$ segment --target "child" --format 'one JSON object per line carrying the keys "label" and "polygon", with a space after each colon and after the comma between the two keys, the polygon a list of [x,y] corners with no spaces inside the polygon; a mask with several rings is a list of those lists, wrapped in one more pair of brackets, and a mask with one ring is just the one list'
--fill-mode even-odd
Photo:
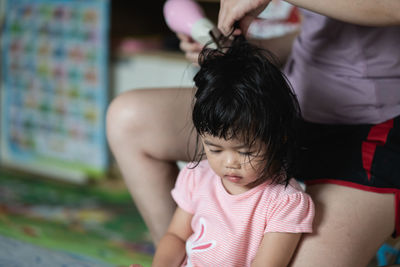
{"label": "child", "polygon": [[[197,89],[192,117],[202,150],[196,151],[195,163],[191,163],[180,172],[172,195],[178,205],[167,232],[159,243],[154,259],[153,266],[285,266],[289,264],[302,233],[311,233],[314,213],[314,206],[309,196],[304,193],[298,183],[291,176],[293,170],[292,155],[294,135],[294,124],[299,115],[298,103],[285,78],[278,68],[268,60],[268,53],[247,43],[243,37],[239,35],[225,52],[205,48],[200,55],[200,69],[194,79]],[[208,160],[200,161],[204,154]]]}

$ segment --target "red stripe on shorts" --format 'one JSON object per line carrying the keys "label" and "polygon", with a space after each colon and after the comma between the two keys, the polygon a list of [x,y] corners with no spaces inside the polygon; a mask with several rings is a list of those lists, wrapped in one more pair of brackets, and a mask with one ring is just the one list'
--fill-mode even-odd
{"label": "red stripe on shorts", "polygon": [[366,171],[369,181],[371,178],[371,169],[374,156],[375,152],[377,146],[381,146],[385,144],[390,130],[393,128],[393,120],[389,120],[380,124],[374,125],[370,130],[366,140],[362,144],[362,158],[363,166]]}

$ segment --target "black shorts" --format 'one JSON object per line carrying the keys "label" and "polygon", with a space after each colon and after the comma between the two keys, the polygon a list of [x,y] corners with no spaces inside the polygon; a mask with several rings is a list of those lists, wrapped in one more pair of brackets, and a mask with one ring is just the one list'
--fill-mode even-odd
{"label": "black shorts", "polygon": [[353,125],[332,125],[313,123],[303,121],[299,122],[299,132],[298,137],[299,153],[296,160],[297,164],[296,177],[307,185],[326,183],[336,184],[378,193],[390,193],[395,194],[396,204],[396,233],[400,235],[400,116],[376,125],[367,124]]}

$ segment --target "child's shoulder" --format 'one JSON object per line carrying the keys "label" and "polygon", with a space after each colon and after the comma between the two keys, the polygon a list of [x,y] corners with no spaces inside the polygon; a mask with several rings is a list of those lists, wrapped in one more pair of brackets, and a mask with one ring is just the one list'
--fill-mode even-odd
{"label": "child's shoulder", "polygon": [[185,167],[185,168],[196,169],[205,169],[210,168],[210,166],[207,160],[201,160],[203,161],[195,162],[188,162]]}
{"label": "child's shoulder", "polygon": [[204,161],[196,162],[190,162],[188,163],[182,168],[181,172],[185,174],[186,175],[188,175],[196,177],[200,177],[209,176],[213,174],[213,172],[207,160],[202,160]]}
{"label": "child's shoulder", "polygon": [[313,202],[310,196],[305,192],[301,186],[296,180],[292,178],[287,186],[283,184],[272,184],[266,187],[263,197],[269,201],[269,203],[275,207],[280,207],[280,209],[285,209],[294,210],[299,209],[303,210],[313,209]]}
{"label": "child's shoulder", "polygon": [[278,199],[283,197],[286,196],[301,194],[306,194],[304,190],[300,184],[293,178],[290,180],[288,185],[282,184],[267,184],[265,188],[264,193],[269,195],[270,197]]}
{"label": "child's shoulder", "polygon": [[186,165],[182,167],[177,179],[176,183],[176,187],[180,187],[189,188],[192,190],[200,188],[208,184],[211,184],[210,181],[215,180],[214,174],[209,165],[207,161],[201,161],[199,162],[190,162],[186,164]]}

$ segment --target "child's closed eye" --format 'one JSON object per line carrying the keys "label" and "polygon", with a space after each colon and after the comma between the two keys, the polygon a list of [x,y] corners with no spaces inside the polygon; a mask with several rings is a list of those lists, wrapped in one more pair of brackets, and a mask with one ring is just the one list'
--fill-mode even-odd
{"label": "child's closed eye", "polygon": [[248,151],[244,151],[246,152],[239,152],[239,154],[246,156],[254,156],[255,155],[254,152]]}

